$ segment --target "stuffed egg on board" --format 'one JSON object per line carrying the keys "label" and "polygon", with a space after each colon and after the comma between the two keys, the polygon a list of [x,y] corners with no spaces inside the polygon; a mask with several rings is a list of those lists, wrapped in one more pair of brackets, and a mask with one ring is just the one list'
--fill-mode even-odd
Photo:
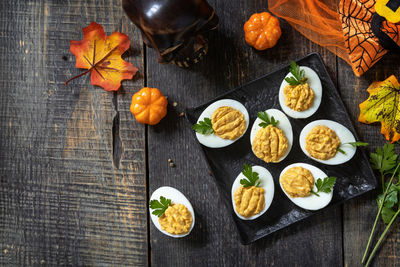
{"label": "stuffed egg on board", "polygon": [[314,99],[312,104],[307,110],[301,111],[297,111],[287,106],[285,102],[284,89],[289,83],[285,79],[289,77],[294,76],[290,73],[288,73],[283,80],[280,87],[279,92],[279,102],[282,109],[288,116],[297,119],[307,118],[313,115],[318,109],[321,103],[322,97],[322,85],[320,79],[315,71],[308,67],[304,66],[300,66],[300,70],[304,70],[305,76],[307,78],[307,82],[309,86],[314,92]]}
{"label": "stuffed egg on board", "polygon": [[[329,165],[338,165],[346,162],[350,160],[354,156],[357,148],[345,143],[356,142],[355,138],[351,131],[341,124],[334,121],[328,120],[316,120],[306,125],[302,130],[300,134],[299,140],[300,146],[303,152],[310,158],[316,161]],[[346,153],[344,154],[337,151],[334,157],[326,160],[319,159],[311,156],[309,152],[307,151],[306,146],[306,138],[310,131],[317,126],[325,126],[334,131],[339,138],[341,144],[340,149]]]}
{"label": "stuffed egg on board", "polygon": [[218,148],[225,147],[232,144],[243,136],[247,130],[249,125],[249,115],[247,110],[244,105],[237,101],[232,99],[223,99],[215,102],[210,105],[202,112],[197,121],[197,123],[204,120],[204,118],[212,118],[213,113],[219,108],[227,106],[237,110],[244,115],[245,122],[246,124],[245,129],[241,135],[233,140],[228,139],[224,139],[220,137],[213,133],[211,134],[202,134],[196,131],[196,136],[199,142],[203,145],[212,148]]}
{"label": "stuffed egg on board", "polygon": [[242,220],[253,220],[261,216],[268,210],[271,205],[274,195],[275,188],[273,178],[270,172],[266,168],[259,166],[252,166],[253,171],[258,173],[260,181],[260,185],[258,185],[264,189],[265,206],[263,210],[259,213],[253,216],[249,217],[245,217],[239,214],[236,209],[234,198],[234,194],[237,189],[241,186],[240,180],[245,178],[242,172],[240,173],[234,181],[231,192],[232,203],[235,214]]}
{"label": "stuffed egg on board", "polygon": [[[285,153],[284,154],[277,162],[279,162],[286,158],[290,151],[292,147],[293,143],[293,133],[291,124],[289,120],[285,114],[281,111],[277,109],[269,109],[265,111],[271,119],[273,116],[275,120],[279,122],[276,127],[282,130],[286,137],[288,142],[288,146]],[[260,118],[258,118],[254,121],[250,134],[250,142],[253,146],[253,142],[256,136],[258,131],[262,128],[259,124],[263,122]]]}
{"label": "stuffed egg on board", "polygon": [[279,183],[283,192],[293,203],[301,208],[308,210],[317,210],[321,209],[325,207],[329,204],[332,199],[333,195],[333,189],[328,193],[322,192],[318,192],[319,196],[312,194],[306,197],[291,197],[284,189],[281,182],[281,179],[284,173],[291,168],[296,167],[301,167],[306,169],[311,172],[315,181],[312,191],[316,192],[317,190],[315,183],[318,178],[323,179],[327,177],[327,176],[323,171],[316,167],[309,164],[303,163],[295,163],[290,165],[283,169],[280,175],[279,179]]}
{"label": "stuffed egg on board", "polygon": [[150,214],[151,219],[156,228],[164,234],[171,237],[178,238],[183,237],[189,235],[193,228],[195,223],[195,215],[194,210],[189,200],[178,190],[172,187],[167,186],[163,186],[154,191],[151,196],[149,201],[155,200],[159,200],[161,196],[171,200],[173,204],[181,204],[185,206],[192,215],[192,223],[188,232],[184,234],[178,235],[172,234],[162,229],[159,221],[159,217],[151,213],[153,210],[149,208]]}

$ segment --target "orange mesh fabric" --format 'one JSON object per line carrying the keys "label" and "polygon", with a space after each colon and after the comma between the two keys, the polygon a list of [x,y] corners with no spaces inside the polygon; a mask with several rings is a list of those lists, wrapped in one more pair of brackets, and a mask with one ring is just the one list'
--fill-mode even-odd
{"label": "orange mesh fabric", "polygon": [[269,0],[268,5],[269,9],[273,14],[286,20],[298,31],[312,41],[321,46],[325,47],[349,63],[350,63],[348,54],[344,44],[345,43],[345,39],[343,35],[342,26],[337,12],[338,6],[337,0],[327,0],[323,2],[316,0]]}
{"label": "orange mesh fabric", "polygon": [[[269,0],[269,8],[272,13],[288,21],[293,27],[312,41],[328,49],[343,59],[352,66],[355,75],[360,76],[382,58],[387,52],[380,44],[377,38],[372,31],[371,26],[371,21],[375,12],[374,8],[375,0],[341,0],[338,5],[336,0],[318,0]],[[400,24],[395,24],[385,21],[382,24],[381,30],[400,46],[399,34],[400,30]]]}

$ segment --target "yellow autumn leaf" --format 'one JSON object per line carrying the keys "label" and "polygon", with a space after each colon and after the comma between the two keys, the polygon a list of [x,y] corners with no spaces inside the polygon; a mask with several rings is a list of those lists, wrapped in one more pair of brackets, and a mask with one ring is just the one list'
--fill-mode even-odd
{"label": "yellow autumn leaf", "polygon": [[363,123],[370,124],[376,122],[381,122],[381,132],[387,140],[393,143],[400,139],[400,84],[394,75],[393,75],[383,81],[375,82],[370,85],[367,90],[370,95],[369,95],[368,99],[359,105],[360,113],[358,121]]}

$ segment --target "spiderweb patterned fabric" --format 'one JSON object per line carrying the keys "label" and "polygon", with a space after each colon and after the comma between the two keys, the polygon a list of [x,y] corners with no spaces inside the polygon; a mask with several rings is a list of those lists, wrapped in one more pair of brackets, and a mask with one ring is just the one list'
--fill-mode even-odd
{"label": "spiderweb patterned fabric", "polygon": [[[317,44],[326,48],[350,64],[356,76],[360,76],[380,60],[388,51],[379,42],[378,38],[372,30],[371,22],[376,14],[374,8],[375,0],[341,0],[338,4],[338,0],[268,0],[269,9],[273,14],[286,20],[297,30],[309,39]],[[384,20],[380,25],[380,30],[396,43],[400,46],[400,23],[394,24]]]}
{"label": "spiderweb patterned fabric", "polygon": [[365,0],[360,0],[356,1],[352,0],[342,0],[339,5],[339,12],[345,38],[345,45],[348,52],[353,70],[358,77],[366,71],[385,55],[388,52],[381,46],[380,46],[378,38],[372,33],[371,24],[372,17],[375,12],[374,7],[375,1]]}

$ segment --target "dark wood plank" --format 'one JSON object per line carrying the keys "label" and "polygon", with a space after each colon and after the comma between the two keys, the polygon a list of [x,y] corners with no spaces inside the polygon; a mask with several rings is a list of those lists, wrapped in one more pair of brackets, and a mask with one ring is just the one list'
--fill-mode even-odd
{"label": "dark wood plank", "polygon": [[[177,115],[186,108],[200,104],[228,90],[252,80],[276,68],[281,64],[305,55],[310,52],[317,51],[321,53],[332,77],[336,82],[336,57],[310,42],[290,27],[286,22],[282,21],[283,36],[276,47],[264,52],[257,52],[246,45],[243,36],[242,26],[252,13],[265,10],[268,1],[210,1],[220,18],[220,27],[210,35],[210,52],[203,61],[190,69],[181,69],[173,65],[161,65],[156,62],[154,51],[148,50],[148,86],[159,88],[168,95],[170,104],[175,101],[179,104],[175,109],[170,106],[167,118],[155,127],[149,127],[148,139],[149,145],[149,172],[150,194],[159,187],[165,185],[176,187],[188,197],[194,207],[196,214],[196,225],[190,236],[179,240],[170,238],[162,234],[151,224],[150,228],[151,240],[151,262],[156,266],[181,266],[188,262],[202,266],[263,266],[267,265],[288,266],[342,266],[341,208],[337,207],[248,246],[241,245],[238,234],[228,212],[222,204],[213,178],[209,176],[207,167],[187,122]],[[167,161],[170,157],[176,164],[176,168],[170,168]]]}
{"label": "dark wood plank", "polygon": [[142,42],[137,29],[131,25],[122,10],[120,0],[108,1],[37,1],[0,1],[0,77],[0,128],[0,235],[1,239],[0,266],[31,266],[43,264],[50,266],[66,265],[71,266],[135,266],[147,264],[146,186],[145,181],[145,128],[137,123],[129,111],[130,97],[144,83],[141,75],[133,81],[124,82],[123,90],[115,94],[91,85],[89,76],[74,81],[66,87],[62,82],[82,71],[74,68],[75,60],[69,51],[69,40],[82,40],[82,28],[95,21],[103,25],[108,34],[116,30],[128,33],[133,40],[129,60],[143,70]]}
{"label": "dark wood plank", "polygon": [[[359,111],[358,105],[363,101],[368,98],[368,94],[366,90],[373,81],[381,81],[394,74],[398,77],[400,69],[400,54],[386,54],[383,59],[360,78],[355,77],[350,66],[340,59],[338,63],[339,71],[338,82],[342,97],[351,115],[355,126],[360,138],[365,141],[371,144],[368,148],[369,152],[375,151],[377,146],[381,146],[386,142],[384,136],[380,134],[380,124],[367,125],[357,122]],[[355,199],[344,205],[343,214],[344,220],[343,237],[344,261],[346,266],[359,266],[362,258],[363,252],[368,241],[369,234],[378,209],[375,198],[379,191],[371,193],[357,199]],[[399,250],[400,246],[398,241],[400,237],[398,223],[395,223],[392,230],[379,253],[374,262],[374,266],[398,266],[400,263],[400,257]],[[382,233],[383,229],[382,222],[378,228],[378,233]],[[377,236],[374,243],[377,241],[378,235]]]}

